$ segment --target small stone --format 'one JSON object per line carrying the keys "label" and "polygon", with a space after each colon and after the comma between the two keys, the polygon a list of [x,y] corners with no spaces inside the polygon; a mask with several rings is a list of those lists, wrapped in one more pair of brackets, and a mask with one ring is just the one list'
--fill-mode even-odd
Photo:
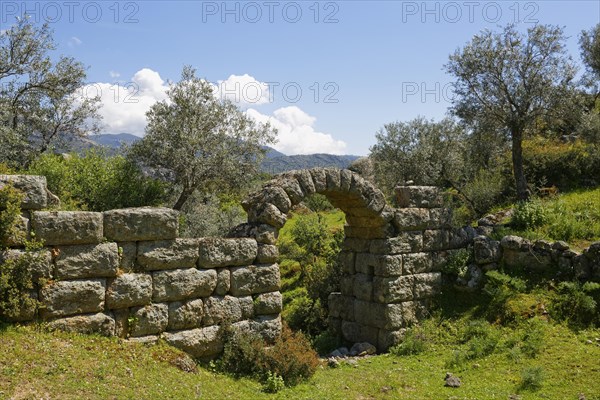
{"label": "small stone", "polygon": [[350,355],[356,356],[356,355],[360,356],[369,355],[375,354],[377,350],[375,346],[367,342],[364,342],[360,343],[355,343],[350,350]]}
{"label": "small stone", "polygon": [[450,373],[446,373],[445,382],[445,386],[448,387],[457,388],[461,386],[461,382],[459,378]]}
{"label": "small stone", "polygon": [[329,359],[328,357],[328,366],[331,368],[338,368],[340,365],[339,361],[334,357],[330,357]]}

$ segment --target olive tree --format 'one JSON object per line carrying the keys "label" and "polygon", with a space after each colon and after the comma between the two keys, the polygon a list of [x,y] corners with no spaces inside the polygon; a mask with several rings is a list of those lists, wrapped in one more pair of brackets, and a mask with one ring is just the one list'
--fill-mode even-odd
{"label": "olive tree", "polygon": [[455,77],[453,103],[451,111],[467,123],[474,126],[484,126],[499,135],[505,135],[511,142],[512,164],[518,199],[524,200],[530,197],[523,167],[522,142],[525,134],[533,130],[537,124],[546,120],[555,120],[560,119],[565,109],[571,105],[569,100],[573,91],[573,81],[576,70],[572,61],[566,54],[565,37],[561,28],[547,25],[540,25],[529,28],[525,34],[518,32],[514,25],[508,25],[499,33],[486,30],[474,36],[470,42],[450,56],[445,68],[447,72]]}
{"label": "olive tree", "polygon": [[79,91],[85,84],[86,74],[84,65],[70,57],[60,56],[54,60],[49,53],[56,49],[51,32],[47,24],[40,27],[33,25],[28,17],[19,18],[9,29],[0,32],[0,161],[22,166],[38,155],[48,150],[51,145],[68,136],[83,136],[89,133],[98,131],[98,117],[99,98],[84,98]]}
{"label": "olive tree", "polygon": [[[597,85],[600,81],[600,23],[594,27],[581,33],[579,44],[581,49],[581,55],[589,75],[589,79]],[[600,95],[599,92],[596,96]]]}
{"label": "olive tree", "polygon": [[377,143],[370,148],[370,157],[376,182],[389,194],[396,185],[410,180],[417,184],[428,185],[445,185],[448,180],[457,181],[456,175],[462,173],[464,168],[464,159],[465,131],[452,119],[446,118],[438,122],[420,117],[407,122],[395,122],[386,124],[376,134]]}
{"label": "olive tree", "polygon": [[246,115],[231,102],[217,97],[211,84],[197,77],[194,69],[186,65],[183,70],[180,81],[171,85],[167,92],[167,99],[154,104],[147,113],[146,135],[132,146],[131,154],[146,165],[169,173],[181,191],[173,207],[179,211],[189,198],[197,191],[208,193],[230,189],[238,189],[248,183],[257,173],[264,153],[263,146],[273,141],[276,132],[267,124],[259,124]]}

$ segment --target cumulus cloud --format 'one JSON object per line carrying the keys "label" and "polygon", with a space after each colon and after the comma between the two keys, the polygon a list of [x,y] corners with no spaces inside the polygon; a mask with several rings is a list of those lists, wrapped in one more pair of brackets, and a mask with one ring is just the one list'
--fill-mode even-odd
{"label": "cumulus cloud", "polygon": [[312,154],[317,153],[344,154],[347,146],[345,142],[335,139],[329,134],[316,131],[314,125],[316,118],[308,114],[296,106],[291,106],[278,109],[274,111],[272,117],[262,114],[254,109],[247,109],[246,114],[259,122],[265,123],[269,122],[272,126],[278,130],[277,141],[272,147],[285,154]]}
{"label": "cumulus cloud", "polygon": [[90,84],[83,88],[83,92],[86,97],[92,97],[99,96],[102,104],[99,113],[103,118],[104,133],[130,133],[136,135],[143,136],[146,125],[146,113],[153,104],[166,98],[167,83],[162,79],[158,73],[148,68],[144,68],[134,74],[130,82],[117,84],[107,83],[98,83]]}
{"label": "cumulus cloud", "polygon": [[[98,83],[87,85],[83,90],[84,95],[88,97],[100,96],[102,105],[98,113],[103,117],[104,133],[129,133],[140,136],[144,135],[146,124],[146,113],[154,103],[167,99],[166,91],[169,85],[161,78],[158,72],[145,68],[134,74],[129,83]],[[296,106],[290,106],[277,109],[269,116],[249,107],[245,112],[248,116],[259,122],[264,123],[268,122],[278,130],[277,143],[272,147],[286,154],[308,154],[319,153],[344,154],[346,147],[346,143],[335,139],[329,134],[317,131],[314,126],[316,118],[308,114]],[[244,84],[258,88],[260,83],[247,74],[240,76],[231,75],[227,80],[218,82],[239,82],[238,87],[242,88]],[[240,94],[238,105],[261,104],[268,102],[268,85],[263,84],[264,94],[262,92],[260,101],[250,102],[254,97],[247,98],[243,102]],[[229,96],[222,91],[215,94]]]}
{"label": "cumulus cloud", "polygon": [[270,101],[269,85],[256,79],[248,74],[242,75],[231,75],[225,80],[219,80],[215,86],[215,92],[218,97],[224,99],[228,99],[241,107],[245,107],[264,104]]}

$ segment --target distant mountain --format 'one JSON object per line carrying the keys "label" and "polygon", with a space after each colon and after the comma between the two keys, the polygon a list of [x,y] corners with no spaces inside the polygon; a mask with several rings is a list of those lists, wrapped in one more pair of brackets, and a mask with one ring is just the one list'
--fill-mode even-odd
{"label": "distant mountain", "polygon": [[361,157],[352,155],[310,154],[312,155],[298,155],[286,156],[286,155],[269,158],[267,158],[262,162],[261,169],[264,172],[275,174],[297,169],[306,169],[316,167],[328,167],[347,168],[354,161]]}
{"label": "distant mountain", "polygon": [[[316,167],[329,167],[346,168],[360,156],[348,155],[314,154],[310,155],[296,155],[288,156],[270,147],[265,146],[266,154],[261,166],[261,170],[267,173],[276,174],[297,169],[306,169]],[[70,151],[81,152],[92,148],[103,147],[107,149],[108,154],[116,154],[123,145],[129,145],[141,139],[140,137],[126,133],[118,134],[105,134],[91,135],[84,138],[74,137],[65,142],[58,152],[66,152]]]}

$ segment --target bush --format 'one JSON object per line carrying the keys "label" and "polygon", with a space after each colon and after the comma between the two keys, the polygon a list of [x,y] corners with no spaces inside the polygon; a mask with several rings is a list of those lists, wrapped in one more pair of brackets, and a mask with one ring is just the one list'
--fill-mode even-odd
{"label": "bush", "polygon": [[89,150],[82,156],[71,154],[65,156],[50,154],[42,155],[31,164],[26,173],[46,176],[48,184],[48,189],[60,198],[66,208],[96,211],[130,207],[159,205],[165,200],[166,184],[160,181],[145,177],[140,169],[132,162],[121,156],[108,157],[103,150]]}
{"label": "bush", "polygon": [[217,364],[220,370],[238,375],[250,376],[258,379],[268,387],[279,388],[280,378],[288,386],[293,386],[310,378],[315,372],[319,363],[318,356],[312,348],[307,338],[300,332],[293,333],[285,324],[281,335],[270,348],[257,334],[238,331],[234,332],[230,331],[225,333],[225,346],[224,351]]}
{"label": "bush", "polygon": [[515,208],[512,217],[511,224],[515,229],[524,230],[533,229],[541,226],[547,222],[548,217],[543,205],[539,200],[533,200],[531,201],[518,203]]}
{"label": "bush", "polygon": [[518,321],[520,316],[511,312],[512,308],[509,305],[509,301],[526,290],[526,282],[519,278],[510,276],[498,271],[488,271],[486,274],[486,283],[483,289],[484,293],[489,296],[489,301],[486,312],[487,317],[491,320],[502,322],[502,323]]}
{"label": "bush", "polygon": [[329,201],[326,196],[316,193],[312,195],[307,197],[303,201],[306,206],[311,210],[315,212],[329,211],[334,209],[334,207]]}
{"label": "bush", "polygon": [[583,284],[576,282],[562,282],[557,285],[555,296],[549,310],[552,317],[557,319],[566,321],[574,326],[585,327],[600,321],[600,312],[597,299],[600,298],[600,284],[590,282]]}
{"label": "bush", "polygon": [[391,354],[399,356],[406,355],[413,355],[423,353],[427,348],[428,343],[428,339],[423,330],[419,328],[414,327],[407,332],[402,342],[390,348],[389,351]]}
{"label": "bush", "polygon": [[542,386],[545,379],[545,372],[543,367],[538,366],[536,367],[530,367],[526,368],[522,371],[521,376],[520,390],[528,390],[535,391],[539,390]]}
{"label": "bush", "polygon": [[442,269],[443,273],[457,277],[463,278],[467,276],[468,266],[471,262],[471,256],[472,252],[467,249],[459,249],[449,255],[445,264]]}
{"label": "bush", "polygon": [[0,245],[5,244],[7,240],[15,235],[15,225],[21,213],[20,205],[24,197],[23,193],[11,186],[10,184],[0,188]]}

